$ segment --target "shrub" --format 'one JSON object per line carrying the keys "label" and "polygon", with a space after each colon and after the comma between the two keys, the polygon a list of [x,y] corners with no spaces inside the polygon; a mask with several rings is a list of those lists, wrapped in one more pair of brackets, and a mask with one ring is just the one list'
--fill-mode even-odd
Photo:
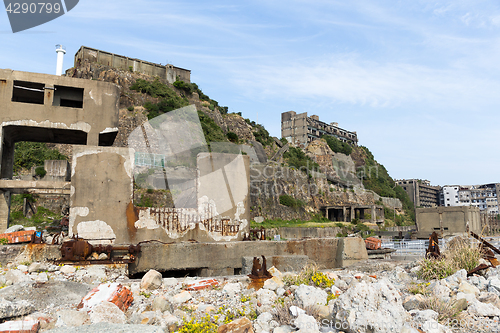
{"label": "shrub", "polygon": [[343,142],[337,138],[333,136],[329,135],[325,135],[321,137],[327,142],[327,143],[330,148],[336,153],[341,153],[346,155],[350,155],[352,152],[352,147],[347,143]]}
{"label": "shrub", "polygon": [[292,196],[288,195],[280,195],[279,200],[280,204],[290,207],[294,208],[298,208],[303,206],[304,204],[301,200],[293,198]]}
{"label": "shrub", "polygon": [[46,174],[47,173],[43,166],[40,166],[35,168],[35,172],[36,176],[37,176],[41,178],[43,178]]}
{"label": "shrub", "polygon": [[205,315],[205,316],[198,320],[197,321],[194,315],[188,322],[184,317],[183,319],[182,325],[177,332],[181,333],[197,333],[201,332],[208,333],[217,333],[218,325],[212,322],[209,314]]}
{"label": "shrub", "polygon": [[28,169],[35,165],[43,165],[45,160],[66,160],[67,156],[63,155],[56,149],[50,149],[45,143],[29,142],[18,142],[15,144],[14,157],[14,171],[18,171],[21,169]]}
{"label": "shrub", "polygon": [[479,261],[481,257],[481,248],[467,244],[467,242],[456,242],[455,246],[445,250],[440,259],[423,259],[419,262],[420,270],[416,273],[419,277],[425,280],[446,278],[447,277],[462,269],[469,271],[479,265]]}
{"label": "shrub", "polygon": [[229,141],[234,142],[238,142],[239,139],[237,134],[233,132],[228,132],[226,135]]}
{"label": "shrub", "polygon": [[129,111],[134,111],[135,107],[134,109],[134,106],[130,106],[126,109]]}
{"label": "shrub", "polygon": [[429,258],[425,258],[420,261],[420,269],[417,273],[418,277],[424,280],[441,279],[445,278],[455,273],[456,271],[455,267],[453,267],[449,261],[444,258],[440,259]]}

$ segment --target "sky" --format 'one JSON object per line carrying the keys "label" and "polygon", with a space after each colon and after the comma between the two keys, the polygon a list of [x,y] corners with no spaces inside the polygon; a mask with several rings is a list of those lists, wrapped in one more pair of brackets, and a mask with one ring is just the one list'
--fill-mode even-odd
{"label": "sky", "polygon": [[499,183],[500,154],[496,151],[500,140],[500,2],[483,0],[426,1],[364,0],[339,1],[331,0],[177,1],[81,0],[73,10],[55,20],[22,32],[12,33],[6,12],[0,10],[0,68],[42,73],[55,74],[56,61],[55,44],[66,46],[64,69],[72,67],[74,55],[81,45],[152,62],[173,65],[191,70],[191,80],[220,105],[264,125],[271,135],[280,137],[281,112],[291,111],[318,115],[323,122],[337,122],[341,128],[357,132],[359,144],[368,147],[394,179],[428,179],[434,185]]}

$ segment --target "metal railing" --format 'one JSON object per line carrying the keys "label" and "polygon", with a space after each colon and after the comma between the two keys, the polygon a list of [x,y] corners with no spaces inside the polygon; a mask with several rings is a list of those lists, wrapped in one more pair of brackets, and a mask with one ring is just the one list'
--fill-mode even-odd
{"label": "metal railing", "polygon": [[[403,240],[383,241],[381,247],[386,248],[395,249],[394,255],[405,255],[424,256],[427,248],[429,244],[429,240]],[[498,248],[500,247],[500,236],[494,236],[492,237],[483,237],[483,239],[490,243]],[[451,239],[439,239],[439,245],[440,249],[445,249],[446,245]],[[480,243],[476,239],[470,238],[471,244],[476,244]]]}

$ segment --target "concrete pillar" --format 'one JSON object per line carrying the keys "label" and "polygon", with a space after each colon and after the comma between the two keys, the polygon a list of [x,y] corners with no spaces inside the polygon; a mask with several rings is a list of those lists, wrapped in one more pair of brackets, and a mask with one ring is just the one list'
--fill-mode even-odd
{"label": "concrete pillar", "polygon": [[350,209],[351,214],[350,217],[350,221],[346,221],[348,222],[350,222],[355,218],[356,218],[355,214],[355,210],[354,206],[351,206]]}
{"label": "concrete pillar", "polygon": [[342,207],[343,211],[343,222],[347,222],[346,209],[346,207],[344,206]]}
{"label": "concrete pillar", "polygon": [[14,154],[14,142],[6,140],[8,138],[3,137],[3,142],[1,150],[1,157],[0,178],[12,179],[13,174]]}
{"label": "concrete pillar", "polygon": [[374,205],[372,206],[371,207],[371,221],[372,223],[376,223],[376,209]]}
{"label": "concrete pillar", "polygon": [[5,191],[0,191],[0,233],[3,233],[8,227],[9,210],[10,198],[10,193],[9,191],[3,192]]}

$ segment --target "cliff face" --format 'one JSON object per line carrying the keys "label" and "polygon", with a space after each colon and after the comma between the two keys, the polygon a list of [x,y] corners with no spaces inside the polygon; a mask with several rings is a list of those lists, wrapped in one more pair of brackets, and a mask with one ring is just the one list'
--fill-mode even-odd
{"label": "cliff face", "polygon": [[[313,214],[321,214],[321,208],[325,206],[373,205],[377,199],[371,191],[365,191],[361,182],[356,175],[356,168],[364,164],[363,150],[355,150],[351,156],[333,152],[323,139],[311,143],[306,150],[306,154],[320,166],[320,170],[311,178],[301,171],[292,169],[274,162],[253,165],[251,169],[251,217],[260,216],[271,219],[298,219],[309,220]],[[120,108],[119,131],[113,146],[120,147],[127,147],[129,134],[146,121],[148,112],[142,107],[146,102],[157,103],[161,100],[129,88],[138,79],[153,81],[152,77],[138,73],[120,70],[94,63],[83,62],[76,68],[69,69],[65,75],[79,78],[105,81],[117,84],[120,88]],[[218,125],[224,133],[233,132],[238,135],[239,143],[243,143],[256,140],[254,127],[246,122],[244,118],[236,114],[223,114],[207,101],[201,100],[196,92],[189,94],[163,81],[179,96],[188,100],[189,104],[194,104],[198,111],[202,111]],[[303,203],[300,207],[293,208],[279,204],[281,195],[288,195]],[[268,158],[272,157],[279,147],[273,142],[264,148]],[[67,154],[71,155],[70,145],[54,145]],[[346,190],[346,185],[351,187]]]}

